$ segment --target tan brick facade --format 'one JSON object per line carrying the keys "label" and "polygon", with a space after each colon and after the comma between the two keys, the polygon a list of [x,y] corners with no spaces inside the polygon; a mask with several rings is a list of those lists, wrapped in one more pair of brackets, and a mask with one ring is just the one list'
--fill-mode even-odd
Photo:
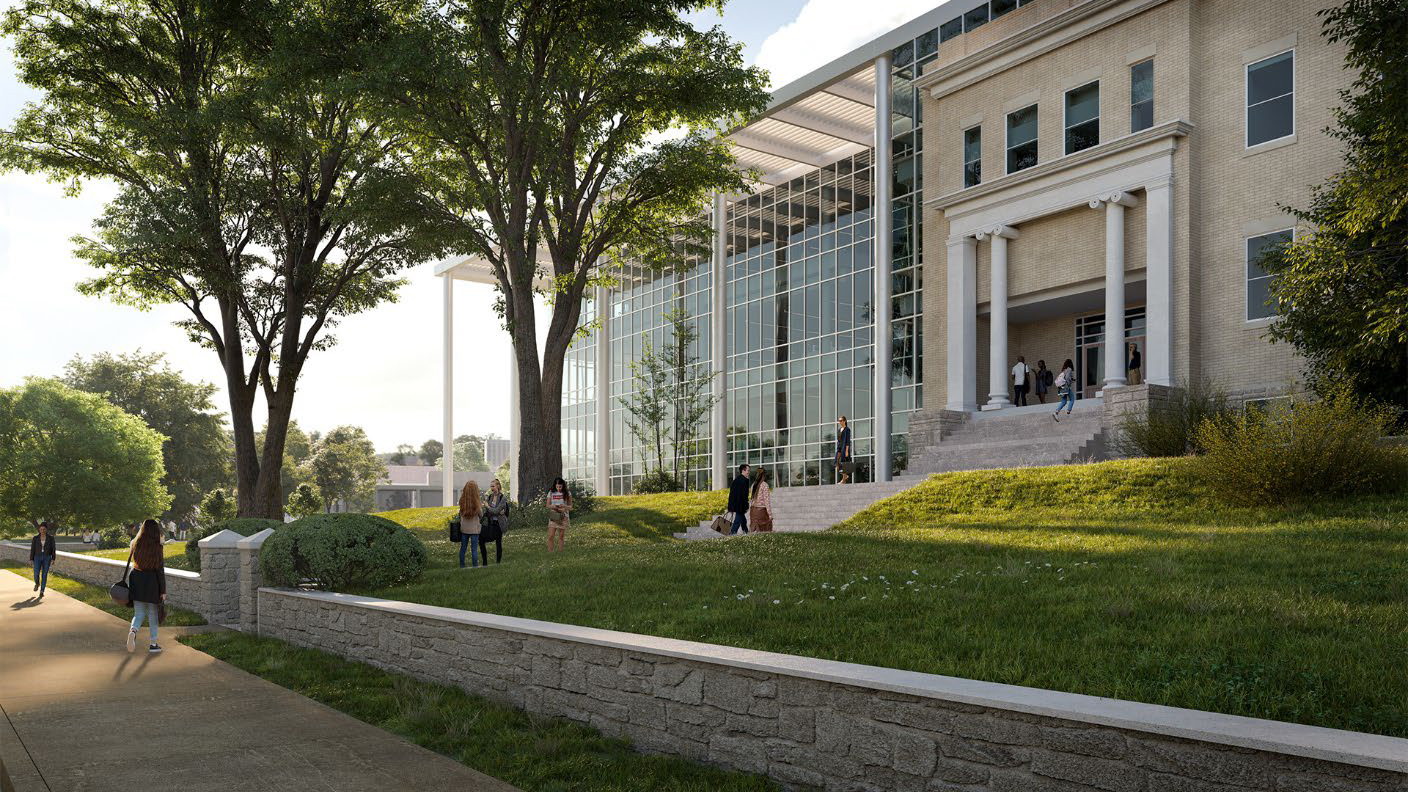
{"label": "tan brick facade", "polygon": [[[1340,147],[1323,132],[1350,76],[1342,70],[1343,50],[1323,40],[1316,12],[1325,3],[1298,0],[1042,0],[944,44],[923,78],[925,201],[962,194],[962,130],[981,124],[983,185],[1003,181],[1005,114],[1033,102],[1038,104],[1038,168],[1063,160],[1063,110],[1065,90],[1099,79],[1101,147],[1130,134],[1130,64],[1152,57],[1154,65],[1154,125],[1184,122],[1172,154],[1170,373],[1175,382],[1204,376],[1235,393],[1292,388],[1301,368],[1291,349],[1265,341],[1266,321],[1246,321],[1245,237],[1292,226],[1277,205],[1305,206],[1312,188],[1336,170]],[[1077,315],[1103,312],[1103,302],[1060,316],[1024,321],[1022,310],[1072,291],[1102,289],[1105,263],[1103,211],[1076,207],[1023,221],[1009,247],[1009,359],[1044,357],[1051,366],[1074,354],[1074,322]],[[925,407],[942,408],[947,395],[947,249],[952,222],[945,210],[927,206],[924,213]],[[1295,54],[1294,138],[1245,148],[1245,64],[1294,46]],[[1146,231],[1143,205],[1125,211],[1126,305],[1142,303]],[[977,399],[987,401],[989,244],[977,244],[978,330]]]}

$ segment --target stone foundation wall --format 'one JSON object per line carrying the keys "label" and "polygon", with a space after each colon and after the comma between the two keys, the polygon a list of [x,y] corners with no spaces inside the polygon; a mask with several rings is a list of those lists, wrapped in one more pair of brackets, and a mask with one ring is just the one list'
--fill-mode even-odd
{"label": "stone foundation wall", "polygon": [[[125,561],[67,552],[59,552],[50,566],[51,573],[99,586],[105,589],[122,578]],[[207,615],[206,591],[200,574],[183,570],[167,569],[166,574],[168,604]],[[26,565],[30,564],[28,541],[21,545],[0,543],[0,558],[16,561]]]}
{"label": "stone foundation wall", "polygon": [[767,775],[792,787],[858,791],[1013,792],[1252,792],[1408,792],[1408,740],[1404,740],[689,642],[345,595],[263,588],[258,591],[259,633],[434,682],[446,683],[535,713],[568,718],[634,742],[638,748]]}

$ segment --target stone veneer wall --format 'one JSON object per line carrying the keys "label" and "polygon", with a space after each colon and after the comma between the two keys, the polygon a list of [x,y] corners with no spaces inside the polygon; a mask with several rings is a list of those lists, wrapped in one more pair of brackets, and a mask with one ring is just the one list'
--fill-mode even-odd
{"label": "stone veneer wall", "polygon": [[768,775],[788,785],[838,790],[928,790],[936,792],[1072,792],[1091,789],[1119,792],[1408,792],[1408,740],[1223,715],[484,614],[355,596],[264,588],[258,590],[259,633],[434,682],[446,683],[540,714],[565,717],[633,741],[638,748]]}
{"label": "stone veneer wall", "polygon": [[[126,560],[117,560],[66,552],[59,552],[50,566],[51,573],[107,588],[121,579]],[[167,569],[166,574],[168,601],[171,605],[205,614],[207,609],[206,590],[200,574],[183,570]],[[23,545],[0,542],[0,558],[29,564],[29,547],[27,541]]]}

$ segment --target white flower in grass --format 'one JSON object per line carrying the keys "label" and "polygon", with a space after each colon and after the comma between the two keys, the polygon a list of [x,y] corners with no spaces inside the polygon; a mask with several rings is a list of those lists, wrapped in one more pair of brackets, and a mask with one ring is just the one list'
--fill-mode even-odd
{"label": "white flower in grass", "polygon": [[829,600],[834,600],[837,598],[833,595],[831,595],[830,597],[829,595]]}
{"label": "white flower in grass", "polygon": [[916,570],[912,570],[911,574],[917,576],[919,575],[919,572]]}

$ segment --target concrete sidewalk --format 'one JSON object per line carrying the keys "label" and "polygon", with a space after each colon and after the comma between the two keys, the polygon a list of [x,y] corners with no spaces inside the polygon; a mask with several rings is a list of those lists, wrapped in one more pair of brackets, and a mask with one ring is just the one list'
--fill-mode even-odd
{"label": "concrete sidewalk", "polygon": [[467,792],[516,792],[511,786],[182,645],[163,630],[161,654],[147,655],[144,625],[136,654],[124,651],[125,626],[120,619],[51,590],[38,601],[28,579],[0,569],[0,757],[15,792],[80,792],[148,790],[206,791],[323,790],[342,792],[455,789]]}

